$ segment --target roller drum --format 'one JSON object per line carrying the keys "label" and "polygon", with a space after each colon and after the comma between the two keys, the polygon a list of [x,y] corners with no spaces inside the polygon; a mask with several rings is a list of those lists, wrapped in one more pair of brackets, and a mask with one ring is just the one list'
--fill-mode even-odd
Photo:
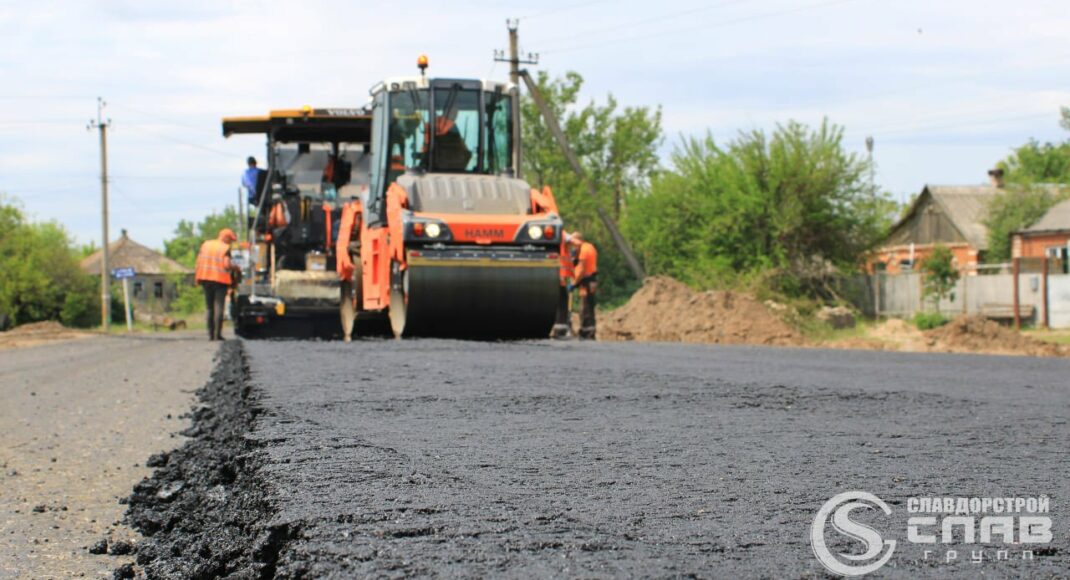
{"label": "roller drum", "polygon": [[554,323],[559,288],[558,265],[554,260],[521,261],[499,260],[423,260],[411,260],[402,282],[407,294],[404,326],[406,335],[429,336],[448,336],[464,338],[544,338],[548,336]]}

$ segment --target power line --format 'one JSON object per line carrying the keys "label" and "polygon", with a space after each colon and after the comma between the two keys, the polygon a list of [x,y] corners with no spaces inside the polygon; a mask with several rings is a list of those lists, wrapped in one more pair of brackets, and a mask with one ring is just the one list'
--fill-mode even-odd
{"label": "power line", "polygon": [[519,17],[518,20],[532,20],[559,13],[608,2],[610,0],[589,0],[591,1],[581,2],[574,4],[535,13]]}
{"label": "power line", "polygon": [[607,41],[573,45],[554,50],[544,50],[543,54],[556,54],[606,46],[610,45],[649,39],[699,30],[707,30],[767,18],[780,16],[856,2],[861,0],[833,0],[824,2],[782,10],[731,19],[718,22],[672,29],[649,34],[615,38]]}
{"label": "power line", "polygon": [[117,105],[111,103],[112,108],[117,107],[140,116],[158,121],[162,121],[165,124],[180,126],[197,129],[203,129],[203,126],[191,124],[187,121],[178,121],[170,117],[135,108],[122,104]]}
{"label": "power line", "polygon": [[38,100],[45,99],[68,100],[82,100],[95,99],[97,96],[89,95],[56,95],[54,94],[38,95],[29,94],[25,95],[10,94],[12,95],[0,95],[0,100]]}
{"label": "power line", "polygon": [[885,137],[899,135],[913,135],[929,133],[937,131],[945,131],[953,129],[981,127],[1016,121],[1035,119],[1045,117],[1051,117],[1053,113],[1032,113],[1034,114],[1021,115],[992,119],[985,121],[973,121],[943,125],[907,128],[874,133],[879,136]]}
{"label": "power line", "polygon": [[[621,24],[584,30],[565,36],[561,36],[549,39],[550,44],[559,39],[573,39],[593,34],[597,34],[651,24],[652,23],[675,19],[684,16],[695,14],[730,5],[743,3],[748,0],[727,0],[718,3],[689,9],[666,14],[659,17],[631,21]],[[553,44],[551,44],[551,49],[547,52],[553,52]]]}
{"label": "power line", "polygon": [[183,140],[141,127],[134,127],[134,129],[143,133],[157,138],[163,140],[198,149],[229,158],[234,158],[234,154],[230,152]]}

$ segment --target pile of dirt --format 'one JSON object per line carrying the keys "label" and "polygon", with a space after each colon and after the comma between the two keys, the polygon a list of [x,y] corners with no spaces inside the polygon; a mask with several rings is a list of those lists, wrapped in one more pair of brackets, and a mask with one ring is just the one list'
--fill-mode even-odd
{"label": "pile of dirt", "polygon": [[53,341],[90,337],[92,334],[82,331],[68,328],[55,321],[43,321],[21,325],[5,332],[0,332],[0,348],[26,347]]}
{"label": "pile of dirt", "polygon": [[995,354],[1011,354],[1033,356],[1068,356],[1066,349],[1057,345],[1035,340],[1012,329],[980,316],[960,316],[944,326],[924,332],[925,336],[934,343],[932,350],[950,352],[979,352]]}
{"label": "pile of dirt", "polygon": [[[149,578],[269,578],[274,576],[278,552],[290,537],[289,527],[269,524],[274,511],[265,496],[266,483],[258,475],[263,456],[246,437],[260,411],[254,402],[241,345],[236,341],[227,341],[222,345],[217,366],[209,382],[197,392],[202,403],[192,414],[192,426],[182,433],[191,439],[179,449],[150,457],[146,464],[157,468],[153,475],[139,483],[128,500],[127,522],[146,538],[136,545],[137,571]],[[131,570],[117,570],[116,576],[128,575]]]}
{"label": "pile of dirt", "polygon": [[655,276],[647,279],[641,289],[623,306],[604,315],[599,325],[599,338],[610,340],[662,341],[737,344],[798,345],[803,343],[803,337],[789,325],[774,314],[760,301],[748,293],[729,291],[696,292],[676,280],[667,277]]}

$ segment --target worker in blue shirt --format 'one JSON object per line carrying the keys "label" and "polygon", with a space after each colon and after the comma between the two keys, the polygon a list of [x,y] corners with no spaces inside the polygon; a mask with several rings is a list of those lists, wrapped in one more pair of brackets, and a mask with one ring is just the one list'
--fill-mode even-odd
{"label": "worker in blue shirt", "polygon": [[255,158],[251,156],[247,159],[248,168],[243,173],[241,182],[242,186],[247,189],[248,203],[252,205],[257,205],[260,193],[257,188],[258,181],[262,170],[257,167],[257,162]]}

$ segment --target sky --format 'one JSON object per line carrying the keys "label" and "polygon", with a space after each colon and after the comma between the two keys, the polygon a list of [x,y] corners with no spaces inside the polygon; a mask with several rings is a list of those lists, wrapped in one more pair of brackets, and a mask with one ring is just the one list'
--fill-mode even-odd
{"label": "sky", "polygon": [[825,118],[844,127],[846,149],[864,156],[866,136],[875,138],[876,183],[904,200],[927,184],[982,184],[989,168],[1027,140],[1060,141],[1070,137],[1058,124],[1060,105],[1070,105],[1070,11],[1063,0],[693,0],[406,2],[307,0],[295,2],[105,0],[0,2],[0,194],[16,198],[33,219],[61,221],[79,243],[101,242],[100,139],[86,124],[97,116],[97,97],[105,99],[104,119],[109,119],[110,231],[114,240],[124,228],[139,242],[160,249],[180,219],[196,220],[237,201],[240,174],[248,154],[263,158],[264,139],[254,136],[221,137],[222,116],[263,114],[276,108],[362,106],[371,86],[384,77],[416,73],[416,56],[427,53],[433,76],[506,79],[507,65],[493,62],[493,51],[507,47],[506,18],[518,18],[521,50],[540,54],[537,68],[556,76],[572,69],[584,76],[583,102],[613,94],[623,106],[661,106],[666,139],[661,151],[665,167],[681,138],[710,134],[725,143],[742,131],[769,130],[791,119],[816,126]]}

